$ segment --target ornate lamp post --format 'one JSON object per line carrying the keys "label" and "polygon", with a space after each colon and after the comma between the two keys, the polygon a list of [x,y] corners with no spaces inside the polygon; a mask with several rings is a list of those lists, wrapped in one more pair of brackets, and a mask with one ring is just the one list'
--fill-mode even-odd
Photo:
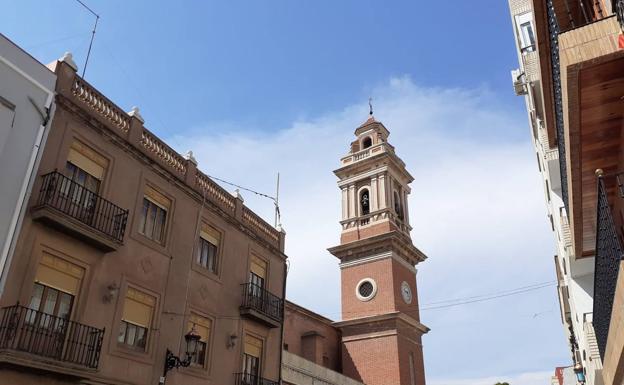
{"label": "ornate lamp post", "polygon": [[168,371],[174,368],[184,367],[188,367],[191,363],[192,358],[197,354],[198,347],[198,343],[201,337],[195,330],[195,324],[192,328],[184,337],[186,342],[186,357],[182,360],[178,357],[173,354],[168,348],[166,354],[163,377],[161,377],[161,384],[164,384],[164,380],[166,376]]}

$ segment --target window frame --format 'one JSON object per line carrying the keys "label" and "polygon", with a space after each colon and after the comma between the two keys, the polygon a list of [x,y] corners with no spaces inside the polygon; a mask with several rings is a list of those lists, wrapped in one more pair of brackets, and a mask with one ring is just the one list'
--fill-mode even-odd
{"label": "window frame", "polygon": [[[523,54],[536,51],[535,28],[533,20],[533,13],[529,11],[519,15],[515,15],[515,24],[520,50]],[[528,23],[527,36],[525,36],[524,32],[524,28]],[[530,41],[532,36],[532,41]]]}
{"label": "window frame", "polygon": [[[171,203],[169,208],[164,207],[148,197],[145,191],[142,195],[141,204],[139,210],[138,220],[139,220],[137,231],[143,237],[161,246],[166,246],[167,234],[167,229],[169,221],[171,208]],[[156,222],[160,212],[164,212],[164,221],[161,225],[161,234],[159,240],[153,238]],[[151,225],[151,230],[152,236],[148,236],[146,229],[148,225],[148,220],[151,215],[150,209],[155,207],[155,211],[153,211],[154,221]]]}
{"label": "window frame", "polygon": [[[196,249],[194,257],[194,265],[199,266],[199,271],[208,273],[211,277],[220,277],[224,238],[224,232],[220,229],[208,222],[201,220],[201,226],[198,231],[196,243]],[[208,268],[209,255],[207,258],[205,266],[202,262],[202,252],[204,244],[212,245],[215,249],[213,259],[214,269]],[[210,228],[218,234],[218,244],[215,244],[201,235],[205,226]]]}
{"label": "window frame", "polygon": [[[142,360],[144,360],[152,354],[152,350],[153,340],[157,339],[156,335],[152,333],[154,326],[159,324],[159,298],[158,294],[150,290],[127,282],[122,285],[124,290],[120,290],[117,312],[115,319],[115,323],[113,331],[115,333],[113,338],[111,338],[111,346],[117,346],[116,352],[122,353],[119,355],[126,358],[128,353]],[[145,348],[138,348],[134,346],[119,342],[118,339],[123,322],[144,328],[131,321],[124,320],[125,305],[129,290],[133,290],[147,296],[153,298],[154,302],[150,319],[150,325],[146,328],[145,339]]]}
{"label": "window frame", "polygon": [[[150,328],[146,328],[126,320],[122,318],[120,321],[118,330],[117,331],[117,338],[116,340],[118,345],[125,349],[131,349],[140,352],[147,352],[147,348],[150,339],[149,334]],[[136,344],[136,332],[135,330],[134,341],[135,343],[129,344],[125,341],[128,337],[128,326],[133,326],[137,330],[145,330],[143,335],[144,339],[144,346],[139,346]],[[126,325],[124,329],[124,341],[119,341],[120,333],[122,329],[122,325]]]}

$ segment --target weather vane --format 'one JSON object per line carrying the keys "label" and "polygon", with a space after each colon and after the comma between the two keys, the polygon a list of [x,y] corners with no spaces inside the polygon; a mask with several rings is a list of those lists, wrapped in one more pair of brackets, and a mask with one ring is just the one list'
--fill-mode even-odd
{"label": "weather vane", "polygon": [[369,97],[369,115],[372,116],[373,114],[372,97]]}

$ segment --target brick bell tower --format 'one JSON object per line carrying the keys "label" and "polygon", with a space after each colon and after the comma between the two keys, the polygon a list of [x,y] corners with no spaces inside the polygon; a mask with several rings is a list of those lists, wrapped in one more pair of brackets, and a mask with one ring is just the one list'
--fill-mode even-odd
{"label": "brick bell tower", "polygon": [[371,112],[370,118],[355,130],[356,140],[352,142],[349,154],[341,159],[341,167],[334,171],[339,180],[338,184],[342,193],[342,229],[340,245],[330,248],[330,252],[340,260],[341,284],[342,321],[335,324],[342,332],[342,351],[343,373],[368,385],[425,385],[425,380],[421,336],[430,330],[420,323],[417,290],[415,265],[425,260],[426,256],[412,244],[408,211],[408,196],[413,178],[406,169],[405,164],[395,153],[394,147],[388,143],[389,132],[383,124],[375,120]]}

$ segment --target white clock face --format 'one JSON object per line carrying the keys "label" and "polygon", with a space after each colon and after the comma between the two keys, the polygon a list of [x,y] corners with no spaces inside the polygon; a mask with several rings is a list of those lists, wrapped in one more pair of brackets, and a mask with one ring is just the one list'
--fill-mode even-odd
{"label": "white clock face", "polygon": [[401,291],[402,297],[405,303],[407,304],[411,304],[412,300],[412,294],[411,289],[408,283],[404,281],[403,281],[401,285]]}

